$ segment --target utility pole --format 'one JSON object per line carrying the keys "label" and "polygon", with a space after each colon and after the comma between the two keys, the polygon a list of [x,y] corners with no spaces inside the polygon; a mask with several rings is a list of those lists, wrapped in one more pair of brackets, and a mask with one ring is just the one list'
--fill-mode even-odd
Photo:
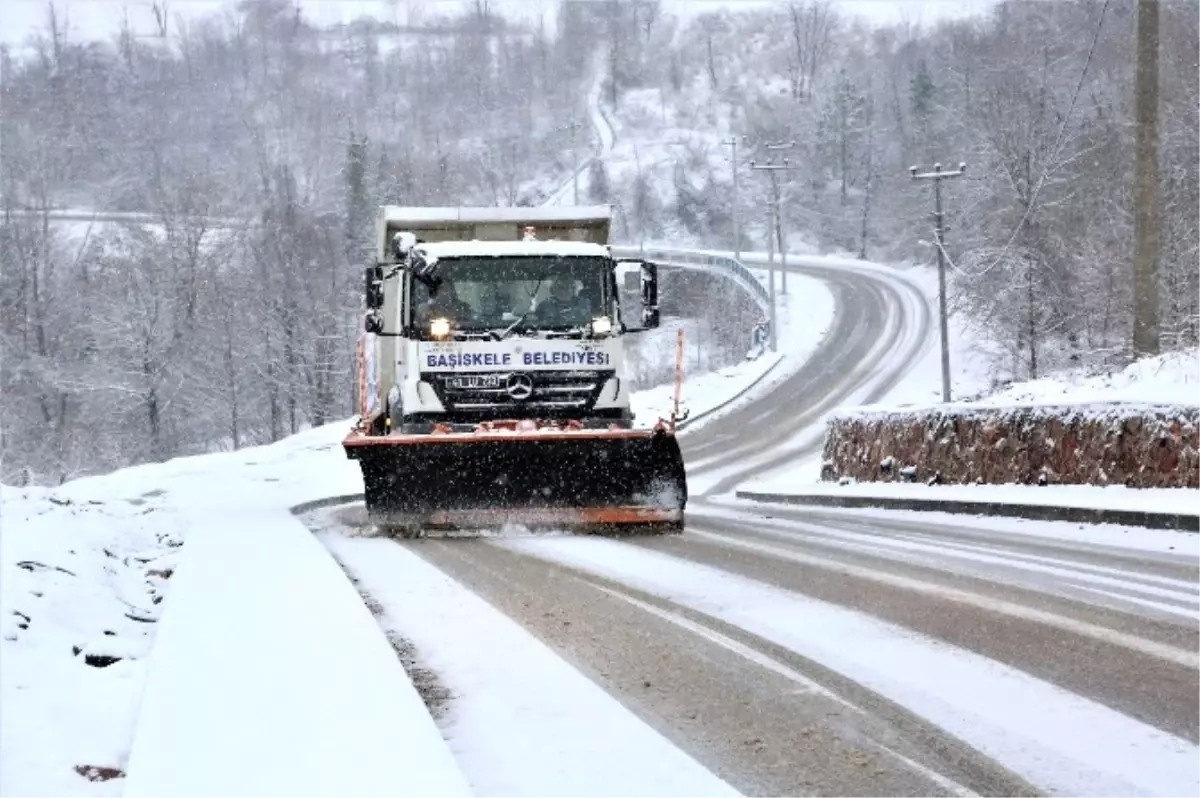
{"label": "utility pole", "polygon": [[[788,292],[787,285],[787,257],[785,239],[782,222],[781,199],[776,171],[771,171],[770,174],[772,186],[775,234],[778,240],[781,264],[781,293],[786,296]],[[789,143],[778,142],[764,144],[765,150],[772,151],[789,150],[797,147],[794,140]],[[785,168],[795,168],[787,166],[788,162],[786,157],[783,162]]]}
{"label": "utility pole", "polygon": [[[769,158],[766,164],[758,164],[753,159],[749,163],[751,170],[762,172],[771,178],[772,194],[768,202],[768,221],[767,226],[768,250],[769,294],[770,313],[769,317],[770,337],[770,347],[772,352],[777,351],[777,322],[775,288],[774,244],[775,240],[773,227],[778,224],[778,186],[776,173],[781,170],[793,169],[785,158],[782,164],[773,164]],[[786,272],[786,252],[782,256],[782,264]]]}
{"label": "utility pole", "polygon": [[1135,146],[1135,171],[1133,191],[1135,231],[1133,262],[1134,317],[1133,348],[1135,357],[1158,354],[1159,350],[1158,281],[1160,202],[1158,179],[1158,81],[1159,5],[1157,0],[1138,0],[1137,8],[1135,92],[1136,141]]}
{"label": "utility pole", "polygon": [[913,180],[933,180],[935,192],[935,240],[937,252],[939,295],[939,320],[941,344],[941,361],[943,402],[949,402],[951,398],[949,349],[948,344],[948,321],[945,270],[944,241],[944,219],[941,189],[942,180],[961,177],[966,170],[966,162],[960,162],[958,169],[953,171],[943,171],[940,163],[935,163],[932,172],[918,173],[918,166],[911,166],[909,170]]}
{"label": "utility pole", "polygon": [[720,142],[731,147],[731,162],[733,197],[732,216],[735,260],[740,260],[740,214],[739,191],[739,165],[737,159],[737,147],[738,141],[736,135]]}

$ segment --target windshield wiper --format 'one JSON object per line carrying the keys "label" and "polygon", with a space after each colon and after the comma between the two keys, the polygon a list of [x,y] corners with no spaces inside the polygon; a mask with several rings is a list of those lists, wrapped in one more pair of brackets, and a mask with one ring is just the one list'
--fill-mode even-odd
{"label": "windshield wiper", "polygon": [[496,336],[496,340],[504,340],[511,335],[513,330],[524,322],[532,309],[528,310],[509,326],[499,333],[494,330],[491,332]]}

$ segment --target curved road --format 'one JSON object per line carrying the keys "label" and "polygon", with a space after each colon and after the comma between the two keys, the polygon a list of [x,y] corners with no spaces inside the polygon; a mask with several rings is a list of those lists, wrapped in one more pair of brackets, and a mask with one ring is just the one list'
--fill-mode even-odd
{"label": "curved road", "polygon": [[[739,481],[819,451],[823,439],[814,424],[831,407],[877,401],[921,358],[933,335],[927,301],[910,284],[883,271],[801,264],[792,269],[824,281],[836,299],[834,324],[807,363],[764,395],[681,434],[692,493],[684,535],[624,541],[561,537],[398,542],[498,608],[709,770],[746,795],[1199,794],[1197,649],[1200,644],[1200,574],[1194,557],[1094,543],[1059,524],[996,525],[973,519],[931,520],[919,515],[753,505],[729,497]],[[363,523],[360,507],[315,512],[313,528],[349,532]],[[588,106],[605,155],[614,140],[592,90]]]}
{"label": "curved road", "polygon": [[[748,504],[728,497],[739,481],[820,449],[820,434],[809,425],[838,404],[871,402],[884,394],[923,353],[931,335],[928,305],[905,281],[881,271],[800,264],[793,270],[825,281],[836,299],[833,327],[805,365],[762,396],[681,435],[693,490],[684,535],[620,541],[556,536],[396,542],[486,599],[712,772],[745,794],[923,795],[1024,794],[1200,795],[1200,696],[1197,655],[1200,644],[1200,567],[1157,533],[1143,545],[1125,543],[1140,533],[1097,535],[1073,525]],[[361,506],[317,510],[306,517],[315,528],[351,535],[362,525]],[[602,152],[613,138],[601,131]],[[602,118],[592,97],[592,119]]]}
{"label": "curved road", "polygon": [[[507,614],[715,774],[745,794],[1196,794],[1199,788],[1197,655],[1198,567],[1193,558],[1088,542],[1053,525],[1027,523],[1014,530],[975,520],[930,521],[919,515],[769,507],[738,502],[727,495],[740,480],[821,445],[802,429],[838,403],[870,401],[886,392],[925,349],[929,312],[904,283],[877,272],[800,265],[796,270],[827,282],[837,302],[833,327],[808,363],[764,396],[681,436],[694,492],[684,535],[632,540],[544,537],[399,542]],[[312,523],[324,529],[361,524],[355,510],[343,508]]]}

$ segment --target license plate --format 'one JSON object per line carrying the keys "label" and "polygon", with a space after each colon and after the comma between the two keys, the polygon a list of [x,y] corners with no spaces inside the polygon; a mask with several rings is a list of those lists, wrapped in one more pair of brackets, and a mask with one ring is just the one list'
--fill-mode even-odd
{"label": "license plate", "polygon": [[448,378],[447,383],[448,387],[455,389],[465,390],[495,388],[500,387],[500,379],[498,375],[470,375]]}

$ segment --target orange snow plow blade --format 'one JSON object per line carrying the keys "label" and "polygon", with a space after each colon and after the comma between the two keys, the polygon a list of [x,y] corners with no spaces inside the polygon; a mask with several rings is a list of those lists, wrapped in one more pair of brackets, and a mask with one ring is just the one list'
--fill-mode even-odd
{"label": "orange snow plow blade", "polygon": [[358,460],[363,474],[366,509],[371,522],[416,533],[432,529],[494,529],[511,524],[532,528],[607,534],[681,532],[687,495],[683,458],[674,434],[662,425],[654,430],[589,430],[560,426],[529,429],[526,424],[485,424],[473,432],[434,431],[430,434],[368,435],[356,429],[342,443],[348,457]]}

